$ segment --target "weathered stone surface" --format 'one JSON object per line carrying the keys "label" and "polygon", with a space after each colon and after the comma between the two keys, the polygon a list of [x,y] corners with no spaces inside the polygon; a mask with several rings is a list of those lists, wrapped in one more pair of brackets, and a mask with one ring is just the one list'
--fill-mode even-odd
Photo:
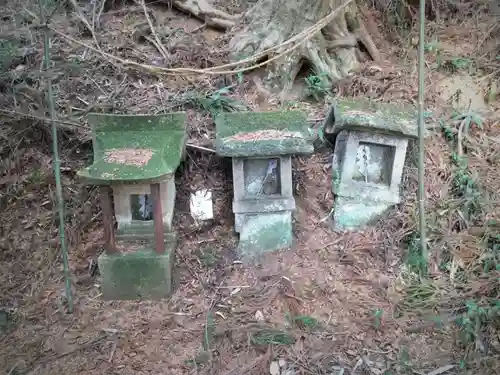
{"label": "weathered stone surface", "polygon": [[233,211],[235,214],[235,230],[237,233],[241,233],[243,225],[246,224],[246,220],[248,216],[252,216],[269,213],[280,212],[293,212],[296,207],[294,197],[289,198],[275,199],[258,199],[251,200],[233,201]]}
{"label": "weathered stone surface", "polygon": [[233,157],[233,180],[234,192],[233,211],[235,215],[235,231],[241,234],[238,250],[244,258],[250,258],[265,252],[292,246],[292,226],[291,213],[295,208],[295,201],[293,195],[291,154],[311,154],[314,150],[313,142],[317,135],[308,128],[306,115],[300,111],[286,111],[282,112],[267,112],[223,113],[215,119],[217,127],[217,154]]}
{"label": "weathered stone surface", "polygon": [[[291,156],[286,155],[277,157],[261,158],[232,158],[233,172],[234,198],[237,201],[247,199],[260,198],[267,199],[273,196],[277,198],[293,196]],[[272,160],[276,161],[276,166],[267,180],[266,177],[268,174],[269,164]],[[269,186],[265,186],[267,182]]]}
{"label": "weathered stone surface", "polygon": [[277,213],[263,213],[254,216],[248,215],[240,233],[240,241],[237,250],[243,259],[251,259],[268,252],[291,247],[293,243],[292,221],[290,212],[279,212]]}
{"label": "weathered stone surface", "polygon": [[[246,221],[246,214],[253,215],[284,211],[293,211],[295,208],[295,201],[293,197],[292,172],[291,156],[285,155],[276,157],[262,158],[233,158],[233,184],[234,190],[233,211],[235,214],[235,228],[236,232],[240,233],[243,225]],[[266,178],[269,168],[269,164],[274,161],[277,168],[273,169],[274,174],[270,178]],[[278,189],[273,189],[274,185]]]}
{"label": "weathered stone surface", "polygon": [[151,249],[146,248],[141,250],[125,253],[109,255],[105,253],[101,254],[98,260],[98,264],[102,275],[102,290],[103,298],[107,300],[125,300],[160,299],[169,297],[172,291],[172,265],[174,261],[174,252],[172,247],[167,247],[167,253],[160,255],[157,254]]}
{"label": "weathered stone surface", "polygon": [[331,108],[325,121],[323,126],[325,134],[336,134],[345,129],[352,130],[367,131],[371,131],[379,133],[414,138],[418,138],[417,110],[412,107],[382,103],[377,103],[363,99],[339,99]]}
{"label": "weathered stone surface", "polygon": [[297,154],[311,154],[314,150],[313,143],[315,138],[309,131],[306,114],[297,110],[290,111],[260,112],[223,112],[215,118],[216,126],[216,145],[217,153],[222,156],[235,157],[270,156]]}
{"label": "weathered stone surface", "polygon": [[352,229],[362,227],[373,221],[388,208],[400,202],[400,189],[408,141],[406,138],[385,134],[342,130],[337,136],[332,167],[333,171],[333,190],[336,196],[333,222],[335,229]]}
{"label": "weathered stone surface", "polygon": [[109,185],[119,183],[128,183],[140,181],[146,183],[161,182],[166,176],[175,172],[184,154],[186,138],[186,114],[181,112],[162,115],[126,115],[104,114],[89,114],[88,120],[92,127],[94,154],[94,164],[78,172],[79,176],[91,184]]}
{"label": "weathered stone surface", "polygon": [[[399,194],[408,141],[407,139],[392,136],[362,132],[353,131],[340,133],[339,143],[345,140],[345,146],[336,147],[334,160],[337,164],[333,164],[334,174],[337,170],[340,180],[333,184],[334,193],[339,196],[363,199],[371,197],[374,199],[397,203],[399,202]],[[368,151],[375,148],[385,147],[387,154],[386,158],[379,154],[379,160],[371,159],[362,160],[365,155],[360,154],[360,146]],[[379,181],[367,181],[364,177],[363,164],[369,169],[381,171],[383,179]],[[370,173],[365,177],[370,178]]]}
{"label": "weathered stone surface", "polygon": [[389,202],[369,200],[361,200],[349,198],[337,197],[335,202],[333,222],[335,229],[344,230],[354,230],[372,223],[384,213],[388,209],[394,205]]}

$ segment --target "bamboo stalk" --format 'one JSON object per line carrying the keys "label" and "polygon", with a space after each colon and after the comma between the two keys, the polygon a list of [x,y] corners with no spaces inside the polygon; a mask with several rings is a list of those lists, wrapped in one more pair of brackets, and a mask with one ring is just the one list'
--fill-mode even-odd
{"label": "bamboo stalk", "polygon": [[[47,97],[49,109],[49,113],[51,120],[54,171],[56,183],[56,193],[59,218],[59,228],[60,244],[62,253],[64,273],[65,283],[65,290],[69,313],[73,313],[73,300],[71,292],[71,286],[69,270],[68,251],[65,236],[65,226],[64,207],[60,168],[60,160],[58,148],[57,128],[55,118],[55,108],[52,89],[52,81],[48,73],[46,74],[47,84]],[[46,23],[44,8],[45,7],[44,0],[39,0],[40,12],[40,17],[41,23],[44,29],[43,33],[44,53],[44,70],[47,72],[50,66],[50,41],[48,25]]]}
{"label": "bamboo stalk", "polygon": [[425,187],[424,183],[425,173],[425,147],[424,136],[425,132],[424,109],[424,102],[425,74],[424,68],[425,64],[424,44],[425,34],[425,0],[420,0],[420,19],[419,42],[418,75],[418,130],[419,144],[418,167],[419,171],[418,175],[419,185],[418,195],[419,207],[419,220],[420,242],[420,249],[425,269],[423,273],[427,274],[428,260],[428,254],[426,232],[425,205]]}

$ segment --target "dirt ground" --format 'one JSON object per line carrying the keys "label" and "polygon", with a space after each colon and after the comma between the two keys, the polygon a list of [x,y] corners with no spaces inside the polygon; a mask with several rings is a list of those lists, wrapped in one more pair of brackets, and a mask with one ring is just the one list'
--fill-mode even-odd
{"label": "dirt ground", "polygon": [[[307,157],[294,157],[294,180],[297,209],[294,215],[295,248],[267,255],[254,264],[240,263],[234,250],[238,238],[233,230],[231,163],[203,149],[213,147],[214,129],[209,106],[232,106],[242,103],[253,111],[279,108],[278,100],[263,93],[258,71],[239,77],[185,76],[162,76],[119,67],[58,36],[52,46],[58,76],[54,83],[60,122],[61,157],[74,310],[68,315],[65,300],[49,128],[44,123],[9,114],[9,126],[0,127],[1,172],[0,255],[0,308],[9,315],[0,335],[0,368],[7,374],[269,374],[271,364],[282,359],[281,374],[417,374],[466,373],[494,373],[500,349],[497,331],[489,336],[489,352],[469,366],[459,367],[468,349],[456,345],[457,329],[413,329],[424,321],[423,310],[409,304],[404,277],[410,237],[417,231],[417,173],[414,149],[409,152],[404,179],[404,200],[373,227],[360,232],[334,232],[326,222],[332,206],[331,148]],[[104,244],[97,190],[77,182],[75,172],[91,161],[91,143],[84,119],[85,113],[102,110],[123,113],[158,113],[181,109],[189,111],[188,160],[178,169],[175,225],[180,237],[175,266],[175,291],[170,300],[131,302],[101,300],[100,277],[94,266]],[[456,151],[437,130],[426,141],[426,187],[431,253],[430,269],[433,282],[444,287],[434,290],[434,313],[441,315],[457,292],[448,285],[449,274],[440,269],[444,245],[453,247],[467,266],[484,253],[471,229],[482,227],[486,220],[498,218],[500,118],[495,97],[480,129],[474,121],[461,146],[469,156],[469,166],[489,194],[489,205],[480,216],[466,220],[449,207],[459,200],[452,195],[455,171],[450,160]],[[427,55],[426,106],[430,110],[429,129],[445,118],[455,137],[461,126],[439,96],[438,82],[457,72],[437,69],[436,64],[459,58],[475,58],[479,83],[498,82],[498,66],[491,62],[491,17],[452,19],[429,22],[429,40],[439,40],[439,53]],[[334,86],[331,96],[368,97],[381,102],[417,103],[415,26],[402,39],[383,27],[385,16],[375,9],[367,8],[372,36],[383,54],[381,63],[367,62],[357,75]],[[161,4],[152,4],[157,24],[168,25],[169,66],[202,68],[226,63],[228,36],[203,26],[201,22]],[[140,7],[116,4],[102,13],[98,38],[104,51],[152,65],[160,54],[143,35],[144,17]],[[198,228],[189,215],[189,194],[204,186],[214,193],[214,221]],[[42,116],[36,90],[22,85],[17,96],[1,95],[1,107]],[[285,106],[306,110],[312,127],[320,125],[330,105],[329,99],[318,102],[290,97]],[[78,19],[53,15],[54,28],[90,45],[93,38]],[[37,39],[37,50],[15,69],[28,72],[41,61],[41,45]],[[474,295],[485,294],[490,282],[475,283]],[[13,4],[6,14],[3,25],[23,8]],[[228,85],[232,89],[220,99],[214,93]],[[298,83],[294,93],[305,90],[303,83]],[[232,2],[229,10],[242,6]]]}

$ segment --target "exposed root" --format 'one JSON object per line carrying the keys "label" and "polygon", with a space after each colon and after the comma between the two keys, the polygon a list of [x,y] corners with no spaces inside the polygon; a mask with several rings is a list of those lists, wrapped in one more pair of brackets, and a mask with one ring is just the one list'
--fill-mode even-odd
{"label": "exposed root", "polygon": [[225,30],[232,28],[240,17],[240,15],[231,15],[225,12],[216,9],[205,0],[173,0],[172,5],[179,10],[191,14],[205,22],[206,25],[215,28]]}
{"label": "exposed root", "polygon": [[[344,5],[344,9],[327,24],[301,45],[281,58],[275,60],[267,65],[267,73],[266,84],[272,91],[281,91],[282,97],[289,92],[296,77],[304,63],[309,62],[316,74],[321,75],[333,82],[349,76],[353,71],[358,70],[361,51],[358,47],[362,45],[372,60],[379,60],[379,53],[359,15],[357,5],[353,2]],[[233,60],[238,61],[252,55],[267,53],[268,59],[292,48],[284,43],[291,38],[309,29],[314,28],[317,23],[342,6],[343,1],[337,0],[322,0],[315,2],[304,0],[262,0],[257,3],[244,15],[241,28],[236,30],[230,44]],[[270,48],[272,52],[266,53]]]}

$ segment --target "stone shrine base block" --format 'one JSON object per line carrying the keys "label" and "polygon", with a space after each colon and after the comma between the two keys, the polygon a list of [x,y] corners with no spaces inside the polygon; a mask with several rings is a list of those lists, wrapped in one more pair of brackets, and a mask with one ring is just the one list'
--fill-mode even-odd
{"label": "stone shrine base block", "polygon": [[107,254],[105,253],[101,254],[98,260],[98,264],[102,277],[102,291],[103,299],[108,300],[138,300],[149,299],[156,300],[169,297],[172,292],[172,267],[174,260],[174,247],[167,244],[167,248],[165,253],[160,255],[156,253],[151,249],[147,248],[127,253]]}
{"label": "stone shrine base block", "polygon": [[259,214],[254,216],[247,215],[245,224],[242,227],[240,234],[240,240],[237,250],[243,259],[251,259],[272,251],[291,247],[293,244],[292,221],[291,212],[282,212],[280,213],[275,213]]}
{"label": "stone shrine base block", "polygon": [[361,202],[355,199],[339,197],[335,201],[335,205],[333,219],[333,228],[337,230],[354,230],[371,224],[377,220],[382,215],[395,204],[382,201],[377,202],[368,200]]}

